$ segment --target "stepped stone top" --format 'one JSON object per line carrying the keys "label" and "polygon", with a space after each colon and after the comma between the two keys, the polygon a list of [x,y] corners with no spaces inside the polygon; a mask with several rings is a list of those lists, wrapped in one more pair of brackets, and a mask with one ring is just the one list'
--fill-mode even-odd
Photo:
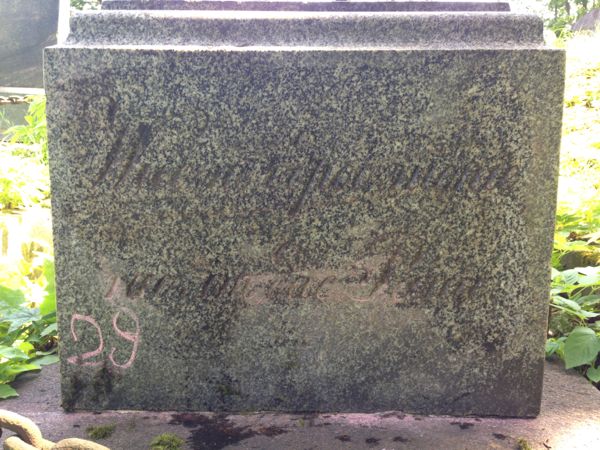
{"label": "stepped stone top", "polygon": [[494,48],[543,47],[543,21],[536,16],[511,12],[507,2],[391,1],[251,1],[241,2],[217,0],[105,0],[102,11],[78,13],[71,19],[71,33],[67,45],[125,46],[156,45],[174,46],[241,47],[327,47],[360,49],[377,48]]}

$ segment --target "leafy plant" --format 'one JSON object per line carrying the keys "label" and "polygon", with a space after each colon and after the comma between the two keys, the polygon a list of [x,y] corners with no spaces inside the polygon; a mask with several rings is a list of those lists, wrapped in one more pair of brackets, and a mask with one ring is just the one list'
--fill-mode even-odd
{"label": "leafy plant", "polygon": [[70,4],[72,8],[80,10],[91,10],[100,8],[101,0],[70,0]]}
{"label": "leafy plant", "polygon": [[595,384],[600,382],[599,354],[600,350],[600,147],[598,139],[600,132],[600,123],[597,119],[600,108],[600,56],[591,50],[600,43],[600,32],[595,35],[575,35],[564,41],[567,51],[567,71],[558,204],[552,264],[551,309],[549,321],[549,338],[546,344],[546,352],[548,356],[556,355],[564,361],[567,368],[576,368]]}
{"label": "leafy plant", "polygon": [[54,266],[47,210],[39,208],[16,215],[11,215],[12,228],[7,216],[0,217],[3,221],[0,225],[3,244],[0,249],[0,399],[18,395],[9,384],[21,373],[39,370],[42,366],[56,362],[59,358],[55,355],[57,343],[56,318],[56,300],[54,280]]}
{"label": "leafy plant", "polygon": [[[40,370],[41,366],[58,362],[58,356],[54,355],[57,341],[56,332],[56,314],[55,293],[53,287],[53,282],[47,282],[47,290],[43,300],[39,305],[27,301],[22,291],[0,285],[0,399],[18,395],[16,391],[9,385],[19,374],[30,371]],[[50,259],[45,261],[44,268],[44,275],[45,280],[53,279],[54,266]]]}
{"label": "leafy plant", "polygon": [[8,128],[12,125],[11,124],[4,110],[0,109],[0,133],[2,133],[4,129]]}
{"label": "leafy plant", "polygon": [[578,367],[585,371],[587,377],[593,382],[600,382],[600,357],[600,267],[588,267],[559,271],[553,268],[552,279],[551,302],[552,311],[550,321],[550,332],[554,337],[549,338],[546,344],[546,353],[548,357],[555,354],[564,360],[567,369]]}
{"label": "leafy plant", "polygon": [[6,141],[12,144],[20,144],[13,150],[13,154],[37,159],[41,163],[47,163],[48,158],[47,143],[47,126],[45,110],[46,110],[46,97],[42,95],[28,97],[30,102],[27,115],[24,118],[27,123],[26,125],[16,125],[6,130]]}
{"label": "leafy plant", "polygon": [[5,137],[0,144],[0,158],[3,162],[0,166],[0,209],[12,209],[32,206],[38,204],[49,206],[50,191],[47,158],[47,141],[45,107],[46,101],[44,96],[30,97],[31,101],[26,119],[27,124],[14,126],[8,129]]}

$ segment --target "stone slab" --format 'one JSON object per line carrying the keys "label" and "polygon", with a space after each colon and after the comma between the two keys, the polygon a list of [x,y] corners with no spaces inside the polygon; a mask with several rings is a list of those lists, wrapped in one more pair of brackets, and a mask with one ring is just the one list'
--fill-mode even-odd
{"label": "stone slab", "polygon": [[510,11],[510,2],[492,0],[486,1],[435,1],[431,0],[415,1],[380,1],[376,0],[368,1],[315,0],[299,1],[275,0],[261,0],[257,1],[249,0],[236,1],[224,0],[103,0],[101,9],[112,10],[221,10],[254,11],[331,11],[346,12],[385,11],[389,12],[398,11]]}
{"label": "stone slab", "polygon": [[[243,45],[236,41],[236,17],[196,12],[187,18],[172,12],[118,12],[81,15],[68,44],[47,50],[46,59],[50,151],[64,403],[67,408],[242,411],[252,410],[365,412],[398,409],[418,413],[534,416],[539,410],[546,324],[563,87],[564,52],[544,49],[530,31],[490,43],[466,25],[489,21],[491,35],[504,36],[495,21],[512,13],[464,13],[440,29],[422,25],[433,36],[447,36],[422,45],[384,31],[392,19],[429,23],[431,15],[423,13],[340,13],[303,13],[309,34],[303,41],[293,29],[287,42],[271,42],[287,13],[273,13],[273,23],[254,13],[246,20],[253,33]],[[381,26],[379,41],[373,30],[343,47],[327,29],[341,18],[347,26],[367,19]],[[133,27],[114,40],[101,30],[139,19],[167,23],[164,43],[141,44],[148,34],[144,26]],[[221,33],[197,36],[198,23]],[[179,27],[183,24],[191,45],[183,45]],[[533,31],[541,20],[526,15]]]}
{"label": "stone slab", "polygon": [[[369,414],[290,414],[276,413],[228,414],[127,411],[82,412],[66,413],[60,406],[60,380],[58,366],[45,367],[40,375],[22,377],[18,383],[19,398],[2,401],[0,407],[19,413],[34,420],[40,427],[44,436],[54,441],[70,437],[87,438],[86,428],[92,426],[116,424],[116,430],[112,436],[99,442],[112,449],[147,450],[153,437],[166,432],[173,433],[186,440],[185,449],[198,450],[210,449],[313,450],[361,449],[414,450],[516,449],[518,438],[527,441],[533,450],[589,450],[600,448],[600,392],[574,371],[565,371],[558,362],[545,363],[544,385],[540,415],[534,419],[508,419],[467,417],[459,419],[453,417],[412,415],[399,411],[388,411]],[[0,441],[11,435],[6,431]]]}
{"label": "stone slab", "polygon": [[42,66],[43,60],[43,49],[47,46],[56,44],[56,38],[59,14],[59,0],[1,0],[0,5],[0,86],[19,87],[43,87],[43,79]]}

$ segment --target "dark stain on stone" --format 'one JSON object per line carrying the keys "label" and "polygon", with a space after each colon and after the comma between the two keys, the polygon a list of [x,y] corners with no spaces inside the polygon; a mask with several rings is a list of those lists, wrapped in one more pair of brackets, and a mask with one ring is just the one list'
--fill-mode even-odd
{"label": "dark stain on stone", "polygon": [[280,427],[273,426],[270,426],[266,427],[261,427],[256,430],[256,434],[261,435],[263,435],[269,437],[273,437],[282,434],[287,433],[287,430],[284,429]]}
{"label": "dark stain on stone", "polygon": [[372,445],[378,444],[377,443],[381,440],[373,437],[370,437],[365,439],[365,443]]}
{"label": "dark stain on stone", "polygon": [[395,417],[399,419],[399,420],[403,420],[406,416],[406,415],[401,413],[395,412],[391,412],[381,415],[381,418],[388,418]]}
{"label": "dark stain on stone", "polygon": [[73,374],[70,378],[68,385],[63,389],[63,401],[62,405],[66,412],[72,412],[74,409],[76,404],[82,396],[82,392],[85,388],[85,384],[81,378],[77,374]]}
{"label": "dark stain on stone", "polygon": [[507,438],[507,436],[503,434],[499,433],[493,433],[493,437],[499,440],[506,440]]}
{"label": "dark stain on stone", "polygon": [[351,437],[347,435],[340,435],[335,437],[335,439],[337,439],[343,442],[349,442],[351,441]]}
{"label": "dark stain on stone", "polygon": [[94,374],[92,381],[93,399],[92,399],[94,403],[99,403],[104,401],[108,401],[108,399],[113,389],[113,373],[111,369],[105,364]]}
{"label": "dark stain on stone", "polygon": [[474,423],[462,422],[454,421],[456,422],[451,422],[451,425],[455,425],[459,426],[461,430],[465,430],[474,427]]}
{"label": "dark stain on stone", "polygon": [[325,422],[316,424],[312,423],[312,421],[309,421],[309,422],[308,426],[317,427],[321,427],[333,425],[329,422]]}
{"label": "dark stain on stone", "polygon": [[409,441],[409,439],[405,438],[402,436],[397,436],[392,439],[393,442],[398,442],[405,443]]}
{"label": "dark stain on stone", "polygon": [[199,414],[189,413],[173,414],[172,419],[168,424],[179,425],[192,429],[191,436],[188,440],[193,450],[218,450],[234,444],[257,435],[272,437],[288,432],[287,430],[275,426],[261,427],[257,429],[253,429],[247,426],[237,426],[227,418],[227,414],[217,414],[210,416]]}

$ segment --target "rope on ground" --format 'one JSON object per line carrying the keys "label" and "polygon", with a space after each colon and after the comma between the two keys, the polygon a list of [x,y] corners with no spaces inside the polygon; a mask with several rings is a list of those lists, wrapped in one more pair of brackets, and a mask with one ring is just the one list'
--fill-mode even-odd
{"label": "rope on ground", "polygon": [[75,438],[64,439],[56,443],[44,439],[40,430],[33,421],[21,415],[5,410],[0,410],[0,428],[10,430],[17,434],[6,439],[4,443],[4,450],[111,450],[106,447],[91,441]]}

